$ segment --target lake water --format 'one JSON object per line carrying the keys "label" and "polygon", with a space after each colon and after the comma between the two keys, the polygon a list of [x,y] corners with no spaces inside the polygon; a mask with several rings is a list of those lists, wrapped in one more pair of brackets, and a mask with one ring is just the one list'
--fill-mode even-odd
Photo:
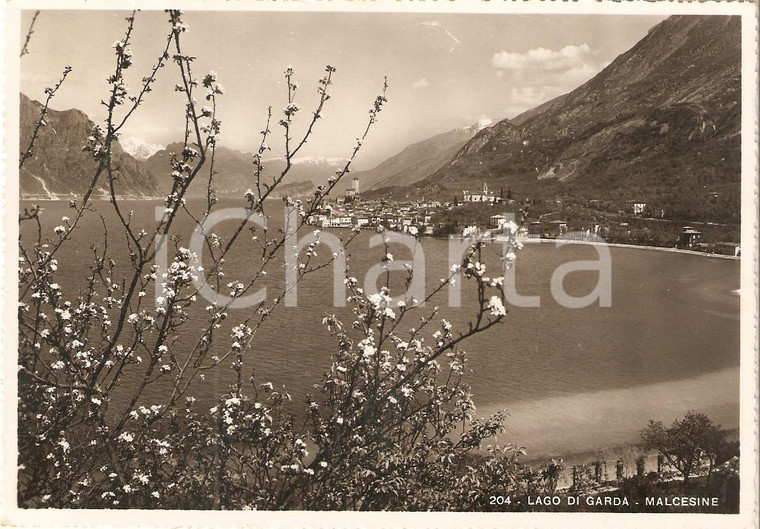
{"label": "lake water", "polygon": [[[569,309],[558,304],[551,295],[550,282],[553,271],[563,262],[597,259],[597,251],[589,245],[528,244],[518,255],[516,270],[517,291],[522,295],[540,295],[540,308],[511,307],[505,323],[465,342],[469,354],[469,377],[480,414],[506,408],[512,413],[500,442],[517,442],[526,446],[534,457],[552,455],[637,442],[637,432],[651,419],[671,421],[689,409],[701,410],[726,427],[738,427],[739,305],[739,261],[632,248],[610,248],[612,263],[612,306]],[[281,307],[259,332],[253,354],[257,379],[285,386],[299,405],[326,368],[335,345],[319,321],[326,313],[335,313],[350,323],[350,310],[332,307],[332,270],[327,268],[309,276],[298,288],[298,307]],[[102,241],[103,230],[96,213],[90,213],[67,247],[60,253],[58,282],[68,291],[81,283],[84,269],[91,261],[90,244]],[[437,239],[422,239],[428,292],[448,270],[448,241]],[[366,271],[379,261],[383,248],[369,248],[370,229],[361,233],[349,246],[351,275],[363,278]],[[245,243],[227,259],[227,280],[244,279],[256,262],[255,246],[247,235]],[[226,389],[234,373],[225,367],[209,371],[205,382],[195,388],[195,395],[207,403]],[[434,302],[456,328],[468,321],[474,301],[464,285],[462,309],[446,309],[447,295]],[[590,292],[598,282],[596,272],[579,272],[568,275],[564,287],[576,297]],[[72,215],[67,202],[43,202],[43,224],[48,230],[59,223],[62,215]],[[153,222],[155,202],[122,202],[123,207],[134,210],[134,224],[147,227]],[[282,261],[277,262],[267,281],[270,298],[282,283]],[[270,230],[282,225],[280,204],[271,205]],[[111,227],[116,221],[107,202],[94,204]],[[179,344],[197,340],[197,326],[187,325]],[[495,247],[484,260],[496,276],[497,257]],[[126,260],[117,238],[111,244],[118,263]],[[390,248],[397,260],[411,257],[402,246]],[[179,231],[188,235],[194,225],[186,217],[179,225]],[[232,311],[232,319],[243,319],[250,310]],[[221,234],[232,227],[232,222],[218,226]],[[160,396],[158,386],[148,398]],[[21,233],[28,236],[28,224]]]}

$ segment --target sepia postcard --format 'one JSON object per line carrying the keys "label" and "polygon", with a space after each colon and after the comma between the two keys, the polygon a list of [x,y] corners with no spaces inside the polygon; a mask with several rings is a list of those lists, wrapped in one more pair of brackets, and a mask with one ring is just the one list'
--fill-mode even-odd
{"label": "sepia postcard", "polygon": [[114,2],[9,0],[4,6],[2,265],[3,283],[0,525],[12,527],[642,527],[745,528],[758,524],[758,146],[757,2],[556,2],[376,0]]}

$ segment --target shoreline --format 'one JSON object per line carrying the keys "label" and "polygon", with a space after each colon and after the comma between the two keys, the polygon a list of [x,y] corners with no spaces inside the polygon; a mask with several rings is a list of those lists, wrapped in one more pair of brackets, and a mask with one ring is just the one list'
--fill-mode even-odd
{"label": "shoreline", "polygon": [[[603,246],[629,249],[652,250],[698,256],[740,261],[742,256],[737,256],[704,252],[673,247],[619,243],[614,243],[602,241],[590,241],[570,239],[535,237],[526,237],[518,237],[518,241],[529,244],[533,241],[541,243],[556,243],[560,245],[573,244],[577,245],[598,246]],[[436,236],[429,237],[445,240],[451,238],[462,240],[461,236],[448,236],[446,237]],[[484,242],[499,242],[498,235],[494,238],[485,238]],[[474,236],[472,240],[478,240]]]}
{"label": "shoreline", "polygon": [[[561,459],[565,462],[567,466],[589,464],[597,460],[598,453],[603,451],[607,454],[616,457],[623,457],[623,451],[626,449],[635,449],[639,454],[651,457],[657,454],[655,449],[646,450],[643,442],[639,440],[624,445],[605,447],[604,449],[569,452],[552,456],[543,456],[525,457],[524,462],[532,464],[543,464],[551,462],[554,459]],[[740,441],[740,428],[737,426],[725,428],[726,436],[727,441]]]}
{"label": "shoreline", "polygon": [[742,256],[737,256],[704,252],[694,250],[690,250],[673,247],[656,246],[620,243],[613,243],[597,241],[584,241],[568,239],[536,238],[523,238],[522,241],[529,240],[533,240],[541,242],[555,242],[559,241],[562,244],[574,244],[596,246],[600,245],[619,248],[624,248],[646,250],[652,250],[689,255],[701,256],[740,261]]}
{"label": "shoreline", "polygon": [[578,460],[599,450],[618,451],[624,447],[640,444],[639,432],[653,419],[669,424],[689,410],[705,413],[716,423],[729,430],[739,428],[739,401],[735,386],[739,376],[739,366],[734,366],[684,379],[640,384],[624,388],[615,388],[499,404],[491,403],[479,405],[476,414],[478,418],[486,417],[502,409],[507,409],[506,431],[499,435],[499,443],[509,442],[524,447],[528,450],[526,461],[544,461],[559,457],[567,460]]}

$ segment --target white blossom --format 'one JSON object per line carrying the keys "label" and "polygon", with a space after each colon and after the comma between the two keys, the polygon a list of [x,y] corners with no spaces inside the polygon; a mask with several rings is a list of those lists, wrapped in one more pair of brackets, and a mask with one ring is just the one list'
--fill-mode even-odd
{"label": "white blossom", "polygon": [[503,304],[501,299],[497,296],[492,296],[488,303],[488,307],[490,310],[491,315],[496,316],[502,316],[506,315],[506,310]]}

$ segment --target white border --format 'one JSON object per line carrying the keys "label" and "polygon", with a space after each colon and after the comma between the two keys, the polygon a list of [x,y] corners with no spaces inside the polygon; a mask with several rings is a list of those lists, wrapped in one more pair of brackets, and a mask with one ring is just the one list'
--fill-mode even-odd
{"label": "white border", "polygon": [[[649,527],[678,527],[703,528],[756,526],[758,518],[758,423],[757,419],[758,387],[757,355],[758,331],[758,168],[757,3],[715,2],[687,3],[633,1],[619,2],[584,0],[568,3],[503,0],[397,0],[312,0],[298,1],[276,0],[177,0],[167,7],[165,1],[67,0],[11,1],[0,6],[5,45],[0,58],[4,81],[0,102],[5,126],[0,131],[5,169],[1,181],[6,193],[0,199],[0,214],[5,221],[5,228],[0,235],[1,269],[4,315],[0,322],[0,350],[4,354],[0,379],[4,382],[0,398],[2,429],[2,449],[0,453],[0,526],[91,527],[257,526],[274,527],[405,527],[436,528],[545,527],[557,526],[638,528],[645,524]],[[714,14],[742,16],[742,204],[740,426],[741,436],[741,495],[739,515],[683,514],[535,513],[408,513],[298,512],[127,511],[123,513],[95,510],[19,510],[15,505],[16,475],[16,340],[15,324],[18,217],[18,174],[15,154],[18,148],[19,14],[20,9],[159,9],[180,7],[186,10],[337,11],[435,13],[643,14]]]}

